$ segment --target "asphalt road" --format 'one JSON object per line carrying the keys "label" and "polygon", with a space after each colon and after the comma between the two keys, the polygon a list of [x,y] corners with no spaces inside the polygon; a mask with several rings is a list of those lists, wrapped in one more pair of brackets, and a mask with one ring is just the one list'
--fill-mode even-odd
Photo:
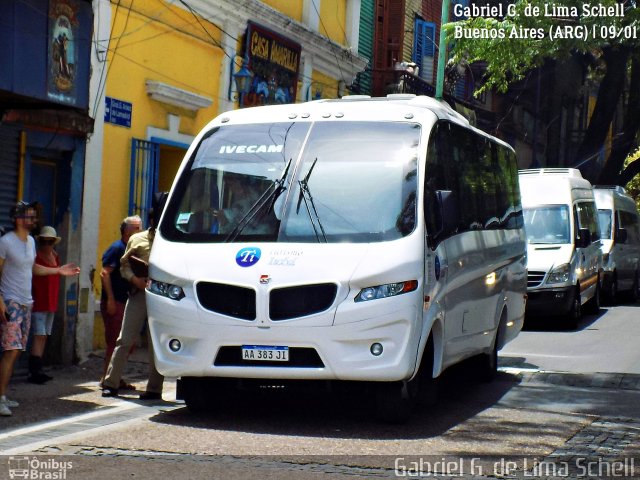
{"label": "asphalt road", "polygon": [[[167,380],[163,402],[143,403],[130,396],[102,399],[94,377],[100,376],[101,360],[70,370],[53,371],[56,380],[46,388],[13,381],[10,392],[21,404],[12,417],[0,421],[0,478],[6,478],[11,466],[8,460],[41,458],[73,462],[63,477],[52,477],[52,468],[38,467],[52,478],[79,479],[128,478],[156,480],[160,477],[199,479],[270,478],[397,478],[397,459],[467,459],[464,478],[487,479],[506,475],[492,467],[506,457],[513,462],[520,477],[534,477],[526,463],[535,459],[584,459],[614,461],[636,458],[636,469],[624,478],[640,478],[640,377],[637,368],[640,352],[633,344],[640,336],[639,306],[618,306],[584,318],[575,331],[567,331],[552,324],[530,326],[502,352],[499,378],[488,385],[469,376],[464,368],[451,368],[442,378],[438,405],[416,412],[407,425],[387,425],[374,421],[371,403],[367,397],[318,392],[294,394],[285,391],[240,395],[222,411],[192,416],[182,403],[173,401],[175,382]],[[143,389],[144,363],[134,364],[127,375]],[[469,458],[478,458],[483,470],[469,473]],[[562,478],[579,478],[573,473]]]}
{"label": "asphalt road", "polygon": [[526,324],[520,335],[500,352],[502,365],[525,369],[561,372],[586,373],[602,372],[640,374],[640,303],[633,305],[623,305],[602,308],[599,315],[584,315],[576,330],[568,330],[555,320],[538,320]]}

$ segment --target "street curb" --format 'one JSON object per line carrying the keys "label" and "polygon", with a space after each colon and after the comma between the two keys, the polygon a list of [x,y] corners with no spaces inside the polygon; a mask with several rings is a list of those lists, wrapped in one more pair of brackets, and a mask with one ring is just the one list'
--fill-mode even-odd
{"label": "street curb", "polygon": [[507,367],[499,370],[518,376],[521,382],[527,383],[549,384],[576,387],[640,391],[640,375],[636,374],[600,373],[585,373],[585,374],[565,372],[529,371],[523,371],[516,368],[511,368]]}

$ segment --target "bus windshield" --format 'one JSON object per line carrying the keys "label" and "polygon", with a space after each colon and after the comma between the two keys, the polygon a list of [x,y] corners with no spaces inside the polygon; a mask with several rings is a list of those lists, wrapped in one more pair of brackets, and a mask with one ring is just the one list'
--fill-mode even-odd
{"label": "bus windshield", "polygon": [[533,244],[565,244],[570,243],[570,234],[569,211],[567,205],[553,205],[551,206],[543,206],[535,208],[524,208],[524,215],[525,229],[528,243]]}
{"label": "bus windshield", "polygon": [[211,131],[202,140],[185,167],[168,204],[160,230],[167,239],[182,242],[231,242],[254,241],[287,242],[379,242],[401,238],[414,231],[416,218],[417,171],[420,125],[408,122],[292,122],[284,123],[221,126]]}

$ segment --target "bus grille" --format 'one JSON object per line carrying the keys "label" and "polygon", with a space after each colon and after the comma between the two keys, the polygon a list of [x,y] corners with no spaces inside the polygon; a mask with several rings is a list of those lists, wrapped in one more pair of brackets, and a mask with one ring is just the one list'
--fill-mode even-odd
{"label": "bus grille", "polygon": [[299,286],[275,289],[270,292],[270,318],[275,321],[296,318],[321,312],[327,310],[334,302],[337,291],[337,284],[327,283],[325,284],[320,284]]}
{"label": "bus grille", "polygon": [[252,289],[223,284],[206,282],[199,282],[196,287],[197,295],[198,299],[204,308],[211,311],[233,317],[245,320],[256,320],[256,292]]}
{"label": "bus grille", "polygon": [[268,361],[242,360],[242,346],[222,346],[219,351],[214,362],[214,366],[254,366],[267,367],[265,366],[280,367],[317,368],[324,368],[324,364],[320,358],[316,350],[312,348],[292,347],[289,348],[289,361],[284,362],[280,361]]}
{"label": "bus grille", "polygon": [[530,288],[539,286],[543,281],[545,277],[545,272],[533,271],[529,271],[528,274],[528,278],[527,287]]}

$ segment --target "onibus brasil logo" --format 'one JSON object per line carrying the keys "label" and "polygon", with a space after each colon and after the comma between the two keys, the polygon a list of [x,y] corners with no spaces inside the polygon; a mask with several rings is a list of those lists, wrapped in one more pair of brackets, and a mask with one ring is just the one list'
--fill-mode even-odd
{"label": "onibus brasil logo", "polygon": [[10,456],[8,459],[9,479],[58,480],[63,480],[67,479],[67,470],[72,469],[72,461],[63,461],[53,458],[47,458],[35,456],[31,457],[25,456]]}

